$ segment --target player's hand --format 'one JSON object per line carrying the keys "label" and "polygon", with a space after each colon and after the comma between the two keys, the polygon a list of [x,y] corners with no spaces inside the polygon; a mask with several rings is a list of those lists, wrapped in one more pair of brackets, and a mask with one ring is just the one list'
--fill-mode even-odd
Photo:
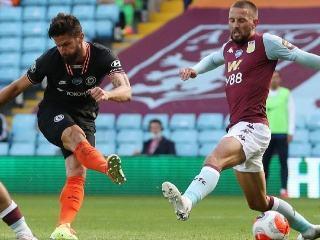
{"label": "player's hand", "polygon": [[99,102],[104,100],[108,100],[109,97],[108,96],[107,92],[103,90],[103,89],[99,87],[94,87],[96,88],[89,89],[88,91],[91,96],[97,101],[95,102]]}
{"label": "player's hand", "polygon": [[181,80],[186,81],[184,80],[188,80],[190,78],[195,78],[197,75],[196,71],[194,69],[190,68],[183,68],[185,69],[180,69],[180,76]]}
{"label": "player's hand", "polygon": [[287,138],[288,143],[291,143],[293,139],[293,135],[288,135]]}

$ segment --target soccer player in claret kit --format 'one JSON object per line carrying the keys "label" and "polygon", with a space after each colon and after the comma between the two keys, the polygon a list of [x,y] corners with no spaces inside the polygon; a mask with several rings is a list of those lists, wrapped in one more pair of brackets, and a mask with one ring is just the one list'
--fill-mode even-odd
{"label": "soccer player in claret kit", "polygon": [[[50,239],[77,239],[76,235],[71,226],[83,202],[86,168],[95,170],[110,177],[115,184],[123,184],[126,180],[122,170],[120,158],[114,154],[105,157],[94,147],[95,141],[95,125],[94,121],[98,113],[98,102],[105,101],[125,102],[131,100],[131,87],[127,76],[122,69],[120,61],[115,57],[109,49],[101,45],[85,42],[81,26],[77,18],[73,16],[60,13],[52,19],[48,32],[50,38],[54,40],[56,47],[51,48],[36,60],[34,65],[28,70],[26,74],[0,91],[0,105],[5,103],[19,94],[32,84],[39,84],[46,76],[47,86],[37,114],[39,128],[48,141],[61,148],[65,161],[67,179],[60,196],[60,215],[57,227],[51,235]],[[104,79],[108,79],[114,84],[114,89],[106,91],[98,87]]]}
{"label": "soccer player in claret kit", "polygon": [[251,209],[262,212],[270,210],[278,211],[287,218],[291,227],[299,232],[298,240],[316,239],[320,237],[320,226],[311,224],[289,204],[281,199],[266,195],[266,186],[262,161],[262,157],[269,143],[271,135],[266,115],[266,101],[268,94],[271,77],[275,69],[278,59],[293,61],[305,66],[320,70],[320,57],[301,50],[279,37],[268,33],[262,34],[256,32],[256,27],[258,23],[258,9],[251,1],[237,1],[231,7],[229,13],[229,24],[231,39],[223,45],[220,51],[214,52],[203,59],[193,67],[182,69],[180,75],[182,80],[194,78],[199,74],[212,70],[225,63],[226,81],[225,85],[226,95],[230,110],[230,123],[227,134],[223,137],[211,154],[207,156],[205,163],[200,173],[193,180],[182,196],[174,184],[167,182],[162,183],[162,190],[164,195],[173,206],[179,220],[187,220],[192,207],[215,189],[217,183],[222,170],[233,167],[248,204]]}

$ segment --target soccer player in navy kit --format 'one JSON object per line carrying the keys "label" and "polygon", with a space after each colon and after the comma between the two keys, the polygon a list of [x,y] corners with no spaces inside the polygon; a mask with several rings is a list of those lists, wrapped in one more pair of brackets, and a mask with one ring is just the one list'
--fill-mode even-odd
{"label": "soccer player in navy kit", "polygon": [[[51,235],[50,239],[78,239],[70,226],[81,207],[84,196],[84,186],[87,167],[109,176],[114,183],[122,185],[126,180],[121,167],[121,160],[117,155],[113,154],[105,158],[94,146],[95,142],[95,125],[94,121],[98,113],[98,102],[107,101],[125,102],[131,100],[131,87],[127,76],[123,70],[119,59],[115,57],[109,49],[101,45],[85,42],[81,26],[77,18],[73,16],[60,13],[51,21],[48,33],[49,37],[53,39],[56,45],[39,57],[24,76],[8,85],[0,91],[0,104],[2,105],[22,92],[31,85],[39,83],[46,77],[48,83],[37,114],[39,128],[45,137],[52,143],[61,148],[65,161],[67,179],[60,196],[60,213],[58,226]],[[99,86],[104,79],[110,80],[115,87],[109,91],[102,90]]]}
{"label": "soccer player in navy kit", "polygon": [[226,82],[225,89],[228,103],[230,110],[230,123],[227,134],[222,138],[218,145],[206,159],[204,166],[199,174],[193,180],[182,196],[174,184],[167,182],[162,183],[162,190],[164,195],[173,206],[178,219],[187,220],[192,207],[206,196],[213,191],[217,184],[222,170],[233,167],[240,185],[251,209],[264,212],[270,210],[278,211],[287,218],[292,228],[300,232],[298,239],[310,240],[320,238],[320,226],[312,224],[292,208],[290,204],[278,198],[266,195],[266,188],[262,160],[263,154],[268,146],[271,136],[266,115],[266,103],[271,78],[276,66],[278,59],[289,60],[316,69],[320,69],[320,57],[316,55],[302,51],[280,37],[266,33],[261,35],[255,31],[258,21],[258,9],[251,1],[237,1],[231,7],[229,13],[229,24],[231,39],[218,51],[211,54],[203,59],[193,67],[182,69],[180,75],[182,80],[194,78],[199,74],[212,70],[225,63]]}

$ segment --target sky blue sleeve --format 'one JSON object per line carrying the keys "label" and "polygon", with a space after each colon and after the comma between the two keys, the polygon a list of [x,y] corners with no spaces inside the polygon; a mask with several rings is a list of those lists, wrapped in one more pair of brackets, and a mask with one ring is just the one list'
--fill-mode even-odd
{"label": "sky blue sleeve", "polygon": [[218,51],[212,53],[204,58],[194,66],[191,68],[193,69],[199,74],[207,72],[212,70],[220,66],[225,62],[223,54],[223,52],[225,44],[224,44],[222,48]]}
{"label": "sky blue sleeve", "polygon": [[263,36],[263,40],[267,57],[271,60],[279,60],[277,59],[283,60],[294,61],[302,65],[310,67],[316,69],[320,70],[320,56],[310,53],[304,51],[293,45],[287,41],[275,35],[270,34],[266,32]]}

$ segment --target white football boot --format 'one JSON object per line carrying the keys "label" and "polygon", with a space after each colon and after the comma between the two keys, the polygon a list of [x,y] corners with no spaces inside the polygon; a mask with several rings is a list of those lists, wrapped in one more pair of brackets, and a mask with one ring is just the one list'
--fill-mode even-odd
{"label": "white football boot", "polygon": [[309,229],[304,233],[302,234],[300,233],[297,238],[297,240],[310,240],[319,239],[320,237],[320,225],[313,225],[313,227]]}
{"label": "white football boot", "polygon": [[18,234],[16,237],[17,240],[39,240],[37,238],[32,235]]}
{"label": "white football boot", "polygon": [[184,221],[188,220],[189,216],[192,206],[192,202],[187,198],[181,195],[180,191],[179,191],[175,185],[169,182],[164,182],[162,185],[162,191],[165,198],[167,198],[172,205],[177,216],[177,219],[180,220]]}

